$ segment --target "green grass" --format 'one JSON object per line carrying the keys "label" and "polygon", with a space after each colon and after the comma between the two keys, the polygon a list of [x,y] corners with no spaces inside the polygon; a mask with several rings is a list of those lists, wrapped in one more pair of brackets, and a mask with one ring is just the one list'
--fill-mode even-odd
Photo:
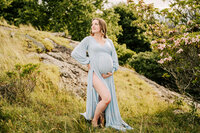
{"label": "green grass", "polygon": [[[47,37],[50,38],[59,44],[63,44],[68,45],[64,38],[51,36],[50,33],[42,31],[37,31],[30,26],[21,26],[15,30],[15,37],[10,37],[10,31],[5,30],[0,28],[0,38],[1,42],[0,47],[0,79],[5,81],[5,71],[13,69],[15,64],[39,63],[40,65],[41,74],[37,78],[37,84],[34,90],[30,95],[28,102],[24,103],[17,102],[15,103],[11,103],[0,95],[0,132],[20,132],[54,133],[75,133],[106,132],[110,133],[119,132],[111,128],[93,129],[90,123],[84,120],[85,119],[78,114],[85,111],[86,102],[82,99],[78,99],[73,93],[68,91],[64,88],[58,89],[59,76],[59,72],[57,67],[53,65],[48,65],[41,63],[38,57],[30,57],[25,55],[31,51],[27,46],[27,40],[21,35],[27,33],[39,41]],[[194,118],[191,114],[190,108],[187,104],[181,105],[168,103],[160,99],[148,84],[133,73],[126,71],[118,70],[114,75],[117,98],[121,115],[124,121],[135,129],[127,132],[132,132],[136,133],[142,132],[169,133],[195,133],[200,131],[200,117],[199,112]],[[172,113],[177,109],[182,110],[184,113],[176,114]],[[42,35],[37,38],[38,35]]]}

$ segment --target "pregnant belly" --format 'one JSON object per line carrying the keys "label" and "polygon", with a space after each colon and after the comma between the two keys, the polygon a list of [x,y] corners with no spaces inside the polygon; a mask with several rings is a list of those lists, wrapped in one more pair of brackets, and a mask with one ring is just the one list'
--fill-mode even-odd
{"label": "pregnant belly", "polygon": [[108,72],[112,72],[113,66],[113,61],[110,55],[108,54],[102,54],[98,55],[97,63],[98,67],[98,68],[101,74],[107,74]]}

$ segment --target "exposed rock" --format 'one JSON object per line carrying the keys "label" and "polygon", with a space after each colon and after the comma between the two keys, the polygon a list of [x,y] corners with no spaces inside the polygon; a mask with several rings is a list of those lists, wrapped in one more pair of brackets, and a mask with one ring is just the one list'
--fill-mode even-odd
{"label": "exposed rock", "polygon": [[36,40],[30,36],[29,35],[25,35],[25,37],[29,39],[38,47],[42,49],[42,51],[46,51],[46,49],[44,45]]}
{"label": "exposed rock", "polygon": [[63,37],[66,38],[71,39],[71,35],[68,35],[64,32],[56,32],[52,33],[52,35],[57,36]]}
{"label": "exposed rock", "polygon": [[77,46],[80,42],[69,39],[67,40],[71,43],[68,44],[73,47],[73,48]]}
{"label": "exposed rock", "polygon": [[59,69],[61,79],[60,77],[60,80],[59,87],[62,88],[70,90],[76,95],[81,98],[85,99],[86,97],[87,79],[87,75],[88,69],[86,66],[82,65],[73,59],[70,54],[72,50],[63,46],[57,44],[53,41],[48,38],[45,38],[45,40],[47,40],[51,41],[54,46],[54,48],[51,52],[30,54],[30,56],[39,56],[41,59],[43,63],[56,65]]}
{"label": "exposed rock", "polygon": [[7,30],[12,30],[14,29],[6,26],[0,26],[0,28]]}
{"label": "exposed rock", "polygon": [[[87,66],[82,65],[73,59],[70,55],[72,50],[63,46],[57,44],[52,40],[48,38],[44,38],[50,41],[54,45],[54,49],[50,52],[42,53],[37,55],[42,59],[43,64],[44,63],[49,64],[53,64],[59,67],[60,75],[61,79],[60,84],[59,84],[61,88],[65,88],[70,90],[79,97],[84,99],[86,98],[87,78],[87,74],[88,70]],[[129,71],[135,74],[140,78],[147,82],[156,93],[156,95],[165,101],[169,102],[170,103],[174,102],[177,97],[179,98],[184,97],[180,94],[172,91],[160,85],[155,82],[150,80],[144,76],[139,74],[136,72],[130,69],[122,67],[119,67],[120,70],[124,70]],[[75,41],[69,39],[71,47],[75,47],[79,42]],[[188,98],[183,98],[185,99],[187,103],[191,103],[192,100]],[[200,104],[196,103],[198,107],[199,108],[200,108]],[[140,98],[139,96],[138,99]]]}
{"label": "exposed rock", "polygon": [[51,34],[55,36],[66,37],[66,33],[64,32],[55,32]]}

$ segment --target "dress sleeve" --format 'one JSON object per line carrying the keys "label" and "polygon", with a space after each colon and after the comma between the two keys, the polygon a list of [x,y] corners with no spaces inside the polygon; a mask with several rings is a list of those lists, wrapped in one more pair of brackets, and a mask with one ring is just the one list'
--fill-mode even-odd
{"label": "dress sleeve", "polygon": [[111,43],[112,48],[112,52],[113,66],[112,73],[114,73],[114,71],[117,71],[119,66],[118,59],[117,55],[116,50],[112,41],[112,40],[109,39]]}
{"label": "dress sleeve", "polygon": [[89,43],[88,39],[90,38],[86,37],[74,48],[74,49],[71,54],[72,57],[76,60],[82,64],[85,64],[83,65],[88,64],[89,64],[90,60],[89,62],[89,57],[86,56],[86,52],[88,49],[88,41]]}

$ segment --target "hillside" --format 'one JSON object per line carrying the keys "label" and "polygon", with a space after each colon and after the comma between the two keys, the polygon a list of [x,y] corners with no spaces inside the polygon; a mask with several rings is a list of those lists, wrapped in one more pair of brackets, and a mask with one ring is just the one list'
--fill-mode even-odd
{"label": "hillside", "polygon": [[[78,114],[85,111],[85,106],[87,79],[87,67],[81,65],[70,57],[71,50],[79,43],[68,38],[62,37],[55,33],[37,30],[30,26],[21,25],[19,28],[14,26],[9,25],[4,22],[0,22],[0,38],[1,42],[0,47],[0,90],[2,90],[2,86],[7,78],[5,72],[13,70],[16,64],[29,64],[27,63],[39,64],[40,74],[36,75],[37,82],[34,89],[24,102],[20,101],[10,101],[4,96],[0,96],[0,132],[73,132],[117,132],[116,130],[108,128],[98,129],[93,129],[88,121],[86,121]],[[200,116],[199,111],[195,115],[193,108],[184,101],[179,94],[172,92],[150,80],[138,74],[133,70],[121,67],[114,75],[118,103],[123,120],[133,127],[135,130],[127,132],[196,132],[200,131]]]}

